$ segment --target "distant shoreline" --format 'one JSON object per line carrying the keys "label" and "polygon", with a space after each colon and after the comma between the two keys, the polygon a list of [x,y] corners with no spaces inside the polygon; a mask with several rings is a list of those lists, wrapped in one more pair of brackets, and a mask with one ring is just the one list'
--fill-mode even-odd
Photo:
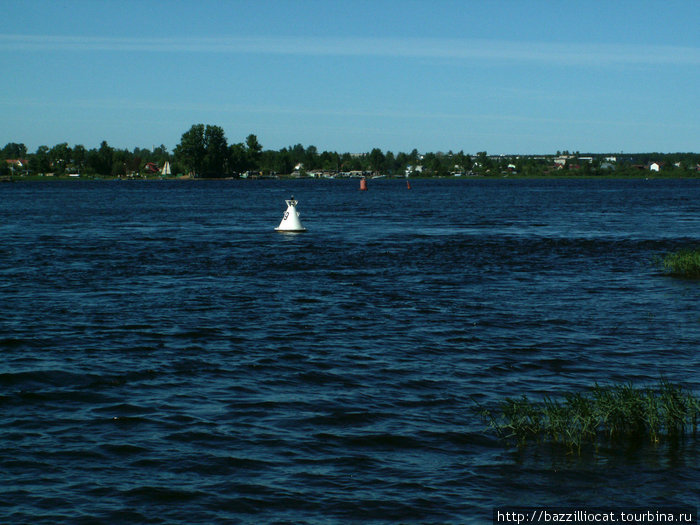
{"label": "distant shoreline", "polygon": [[[639,173],[632,175],[615,174],[595,175],[558,174],[554,175],[524,175],[516,174],[488,176],[413,176],[409,177],[399,176],[386,176],[370,182],[417,180],[425,181],[438,180],[471,181],[520,180],[637,180],[700,179],[700,173],[680,175],[676,173],[662,174]],[[152,182],[175,181],[185,182],[200,181],[244,181],[277,180],[281,181],[304,180],[329,181],[344,180],[358,180],[358,177],[298,177],[287,175],[268,176],[251,178],[231,177],[136,177],[132,178],[95,176],[50,176],[30,175],[28,176],[6,176],[0,177],[0,183],[69,181],[78,182]]]}

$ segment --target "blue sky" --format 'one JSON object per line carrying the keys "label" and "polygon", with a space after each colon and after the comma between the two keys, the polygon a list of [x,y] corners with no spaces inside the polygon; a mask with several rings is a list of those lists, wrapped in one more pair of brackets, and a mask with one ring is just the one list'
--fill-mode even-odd
{"label": "blue sky", "polygon": [[221,125],[230,143],[241,142],[253,132],[266,150],[302,143],[322,150],[361,152],[377,147],[385,151],[449,151],[531,154],[565,150],[587,152],[700,151],[700,1],[524,1],[359,0],[295,1],[192,1],[118,0],[59,1],[4,0],[0,22],[0,60],[4,71],[0,101],[0,145],[23,141],[32,152],[42,144],[51,146],[64,141],[96,148],[103,139],[116,148],[150,147],[164,144],[171,150],[193,123]]}

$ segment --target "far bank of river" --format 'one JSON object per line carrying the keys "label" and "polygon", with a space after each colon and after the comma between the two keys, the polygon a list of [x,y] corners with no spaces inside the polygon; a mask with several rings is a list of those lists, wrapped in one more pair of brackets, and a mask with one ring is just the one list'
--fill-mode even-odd
{"label": "far bank of river", "polygon": [[[467,176],[423,176],[399,177],[383,176],[376,180],[453,180],[457,181],[492,180],[506,179],[515,180],[636,180],[700,179],[700,173],[676,172],[669,172],[668,174],[650,173],[645,172],[632,175],[615,174],[605,175],[577,175],[573,174],[557,175],[549,175],[545,174],[529,175],[512,174],[492,176],[473,175]],[[131,182],[140,181],[144,182],[209,180],[213,181],[230,180],[252,181],[257,180],[297,180],[301,179],[318,180],[338,180],[359,179],[359,177],[297,177],[290,175],[280,175],[245,178],[237,177],[195,177],[184,176],[162,177],[139,177],[83,176],[78,177],[65,175],[59,176],[27,175],[29,176],[0,176],[0,182],[30,182],[73,181],[77,182],[86,181],[120,181]]]}

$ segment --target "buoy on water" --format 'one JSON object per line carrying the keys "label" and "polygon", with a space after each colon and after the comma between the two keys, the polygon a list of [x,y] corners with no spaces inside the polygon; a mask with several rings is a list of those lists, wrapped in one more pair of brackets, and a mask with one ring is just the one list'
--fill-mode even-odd
{"label": "buoy on water", "polygon": [[410,181],[407,180],[407,189],[411,190],[409,189],[411,189]]}
{"label": "buoy on water", "polygon": [[360,191],[367,191],[367,183],[365,178],[363,177],[360,181]]}
{"label": "buoy on water", "polygon": [[287,205],[287,207],[280,225],[275,230],[279,232],[301,233],[307,231],[300,221],[299,217],[300,213],[295,209],[298,202],[292,195],[291,199],[285,201]]}

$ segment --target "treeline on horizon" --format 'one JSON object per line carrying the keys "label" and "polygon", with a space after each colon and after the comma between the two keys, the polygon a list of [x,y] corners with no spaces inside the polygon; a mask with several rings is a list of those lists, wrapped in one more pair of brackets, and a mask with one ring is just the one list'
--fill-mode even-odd
{"label": "treeline on horizon", "polygon": [[323,171],[331,173],[354,172],[368,172],[394,176],[412,175],[429,176],[469,175],[496,176],[509,173],[527,176],[554,175],[638,175],[641,170],[647,170],[652,162],[659,163],[661,173],[676,176],[696,176],[700,167],[700,153],[655,153],[619,154],[611,153],[583,154],[579,152],[558,151],[548,155],[489,155],[484,150],[473,155],[462,152],[430,152],[421,154],[417,151],[393,153],[376,148],[364,153],[319,152],[316,147],[299,144],[277,150],[264,150],[255,134],[248,135],[245,142],[229,144],[223,129],[219,126],[196,124],[182,134],[180,143],[170,153],[165,145],[151,148],[117,149],[102,141],[99,148],[88,149],[82,145],[69,146],[67,141],[53,146],[41,145],[31,154],[22,143],[8,143],[0,152],[0,175],[46,175],[62,176],[69,174],[102,177],[145,176],[169,161],[172,175],[190,175],[194,177],[236,177],[246,173],[261,175],[288,175],[296,171],[303,175],[311,171]]}

